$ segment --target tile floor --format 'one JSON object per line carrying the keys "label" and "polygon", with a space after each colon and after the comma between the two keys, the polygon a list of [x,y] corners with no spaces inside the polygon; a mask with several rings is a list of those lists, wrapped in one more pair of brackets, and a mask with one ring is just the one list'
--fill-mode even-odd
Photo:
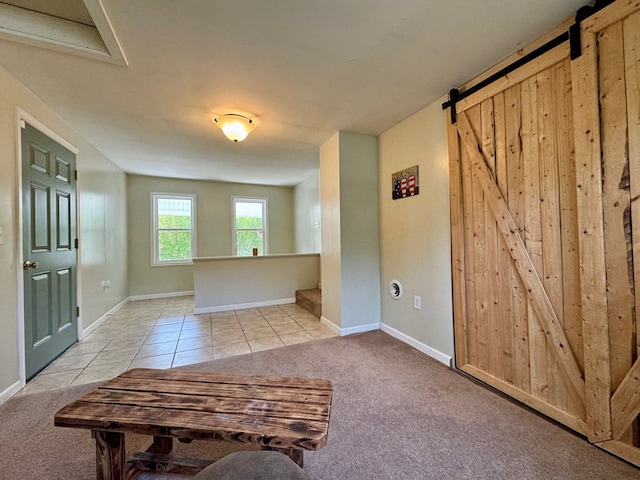
{"label": "tile floor", "polygon": [[75,344],[28,383],[21,393],[30,393],[107,380],[131,368],[170,368],[330,337],[336,334],[320,323],[319,319],[295,304],[288,304],[207,314],[193,314],[193,297],[173,297],[161,299],[134,301],[127,304],[84,339]]}

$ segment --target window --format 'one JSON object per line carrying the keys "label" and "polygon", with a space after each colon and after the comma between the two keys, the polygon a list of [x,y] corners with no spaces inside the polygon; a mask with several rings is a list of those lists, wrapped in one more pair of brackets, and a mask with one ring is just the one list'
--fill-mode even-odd
{"label": "window", "polygon": [[253,255],[253,249],[257,248],[258,255],[268,254],[267,209],[267,199],[263,198],[247,198],[233,197],[233,213],[234,217],[233,240],[233,254],[239,256],[248,256]]}
{"label": "window", "polygon": [[196,240],[195,215],[196,199],[195,195],[180,195],[152,193],[153,225],[153,265],[182,264],[191,264],[191,258],[196,255]]}

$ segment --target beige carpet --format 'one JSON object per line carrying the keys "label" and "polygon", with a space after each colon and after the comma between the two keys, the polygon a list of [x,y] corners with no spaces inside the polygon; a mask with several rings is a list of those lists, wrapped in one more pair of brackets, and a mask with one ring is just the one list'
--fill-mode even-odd
{"label": "beige carpet", "polygon": [[[592,446],[588,442],[461,376],[410,347],[379,331],[341,338],[333,338],[189,366],[190,370],[319,377],[330,379],[335,384],[328,443],[321,451],[305,453],[305,469],[315,480],[428,479],[575,479],[640,480],[640,470]],[[94,444],[88,431],[54,427],[52,418],[57,409],[91,389],[90,385],[40,394],[17,396],[0,407],[0,479],[32,479],[87,480],[95,478]],[[177,444],[179,450],[211,458],[218,458],[238,447],[227,443],[194,442],[190,445]],[[147,439],[137,436],[127,436],[127,449],[136,450],[146,447]],[[141,479],[179,478],[174,475],[144,474]]]}

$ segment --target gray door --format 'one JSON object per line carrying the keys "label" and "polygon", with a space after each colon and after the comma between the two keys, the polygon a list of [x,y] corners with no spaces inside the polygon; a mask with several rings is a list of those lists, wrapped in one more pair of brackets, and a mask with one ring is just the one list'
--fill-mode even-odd
{"label": "gray door", "polygon": [[22,163],[23,229],[25,352],[26,375],[29,380],[77,340],[76,266],[76,206],[75,183],[75,155],[70,151],[28,124],[22,129]]}

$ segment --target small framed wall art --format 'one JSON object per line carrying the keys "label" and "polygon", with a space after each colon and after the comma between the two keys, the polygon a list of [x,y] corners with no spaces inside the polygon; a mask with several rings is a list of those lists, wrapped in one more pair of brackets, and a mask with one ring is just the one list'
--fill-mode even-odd
{"label": "small framed wall art", "polygon": [[392,199],[396,200],[402,198],[418,195],[419,193],[418,164],[401,171],[396,172],[392,174]]}

